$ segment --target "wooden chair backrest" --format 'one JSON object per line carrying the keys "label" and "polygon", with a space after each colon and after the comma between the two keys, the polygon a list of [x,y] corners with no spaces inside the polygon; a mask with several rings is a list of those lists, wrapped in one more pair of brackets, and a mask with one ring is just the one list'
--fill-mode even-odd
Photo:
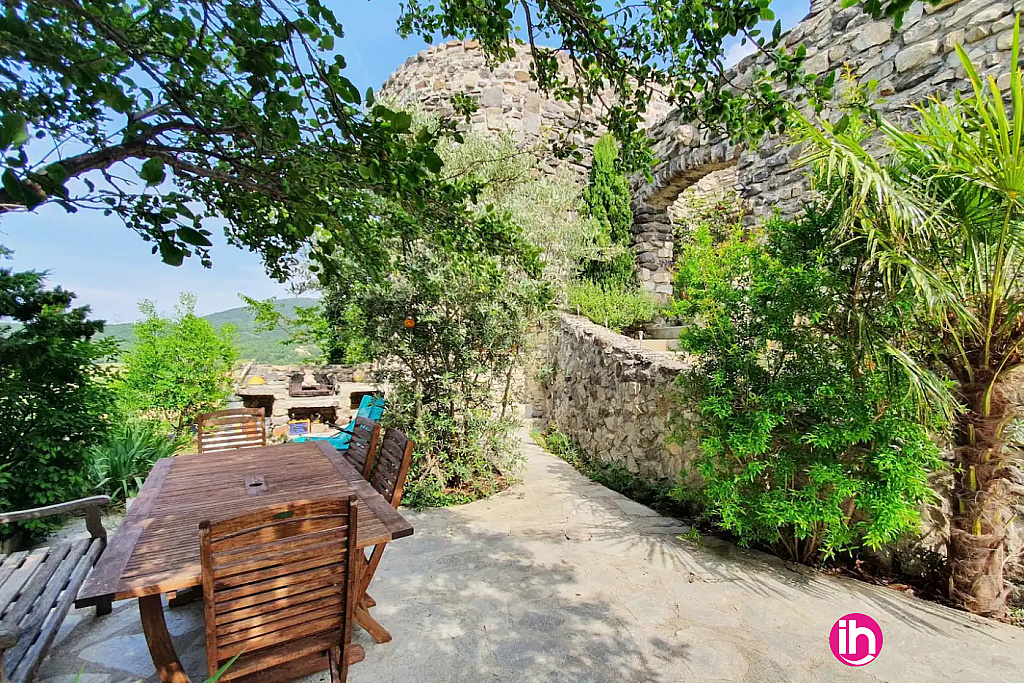
{"label": "wooden chair backrest", "polygon": [[[351,645],[351,634],[357,589],[357,508],[355,495],[343,500],[301,501],[273,506],[227,520],[199,524],[208,672],[211,677],[233,657],[243,652],[222,677],[223,682],[256,672],[267,672],[295,660],[323,654],[329,658],[333,677],[346,675]],[[267,679],[274,679],[273,673],[263,674]]]}
{"label": "wooden chair backrest", "polygon": [[371,480],[371,484],[375,490],[383,496],[395,508],[399,508],[414,449],[414,443],[400,430],[389,428],[385,433],[376,461]]}
{"label": "wooden chair backrest", "polygon": [[349,462],[362,474],[363,478],[369,480],[377,450],[380,428],[378,423],[364,417],[356,417],[353,422],[351,438],[348,448],[344,453]]}
{"label": "wooden chair backrest", "polygon": [[263,408],[239,408],[218,411],[200,415],[197,421],[198,452],[203,453],[242,448],[266,446],[266,435],[265,414]]}

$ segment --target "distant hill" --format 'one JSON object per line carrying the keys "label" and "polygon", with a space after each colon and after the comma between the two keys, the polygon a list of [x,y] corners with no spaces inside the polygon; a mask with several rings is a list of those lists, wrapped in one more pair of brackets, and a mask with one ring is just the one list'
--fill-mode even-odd
{"label": "distant hill", "polygon": [[[225,324],[233,324],[237,329],[236,343],[241,361],[246,361],[254,359],[258,362],[276,365],[297,364],[310,356],[319,353],[317,349],[281,343],[287,340],[288,336],[284,331],[257,332],[254,328],[254,321],[251,312],[245,307],[238,307],[203,316],[218,328]],[[133,323],[120,323],[107,325],[103,334],[122,342],[122,349],[130,348],[133,341]],[[309,307],[317,304],[317,299],[297,297],[278,300],[279,310],[291,317],[296,307]]]}

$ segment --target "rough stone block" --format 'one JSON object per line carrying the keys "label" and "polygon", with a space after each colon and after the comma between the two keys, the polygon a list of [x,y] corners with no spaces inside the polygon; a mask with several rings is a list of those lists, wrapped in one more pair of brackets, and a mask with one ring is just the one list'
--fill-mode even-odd
{"label": "rough stone block", "polygon": [[965,31],[962,29],[957,29],[947,34],[943,39],[943,51],[947,53],[955,51],[955,46],[964,44],[965,38]]}
{"label": "rough stone block", "polygon": [[851,45],[852,49],[857,52],[862,52],[873,46],[882,44],[889,41],[892,36],[892,32],[891,23],[886,21],[879,21],[867,24],[860,28]]}
{"label": "rough stone block", "polygon": [[902,73],[921,65],[937,54],[940,46],[940,42],[937,38],[916,44],[905,48],[895,56],[895,67],[898,72]]}
{"label": "rough stone block", "polygon": [[988,26],[982,25],[975,25],[968,28],[965,33],[965,43],[971,43],[978,42],[991,34],[991,30]]}

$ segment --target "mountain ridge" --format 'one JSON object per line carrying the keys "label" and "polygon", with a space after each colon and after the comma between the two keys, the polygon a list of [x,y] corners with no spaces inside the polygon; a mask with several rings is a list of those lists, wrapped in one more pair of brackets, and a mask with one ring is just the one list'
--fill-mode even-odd
{"label": "mountain ridge", "polygon": [[[266,332],[256,332],[254,317],[245,305],[201,316],[217,328],[229,323],[236,327],[236,338],[235,345],[239,352],[239,358],[244,361],[253,360],[260,363],[279,365],[294,364],[300,363],[319,352],[315,347],[303,347],[295,344],[287,343],[288,335],[285,331],[276,329]],[[133,327],[136,322],[106,324],[102,336],[112,337],[121,344],[122,351],[130,349],[133,341]],[[291,297],[275,301],[279,308],[286,316],[293,317],[295,308],[313,306],[319,303],[317,299],[306,297]]]}

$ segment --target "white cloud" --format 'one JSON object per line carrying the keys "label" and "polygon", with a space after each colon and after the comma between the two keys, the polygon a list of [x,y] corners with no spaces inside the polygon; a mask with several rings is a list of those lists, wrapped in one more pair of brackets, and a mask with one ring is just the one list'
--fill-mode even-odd
{"label": "white cloud", "polygon": [[756,46],[749,40],[743,45],[738,39],[726,48],[724,54],[724,64],[727,68],[733,66],[745,57],[756,52]]}

